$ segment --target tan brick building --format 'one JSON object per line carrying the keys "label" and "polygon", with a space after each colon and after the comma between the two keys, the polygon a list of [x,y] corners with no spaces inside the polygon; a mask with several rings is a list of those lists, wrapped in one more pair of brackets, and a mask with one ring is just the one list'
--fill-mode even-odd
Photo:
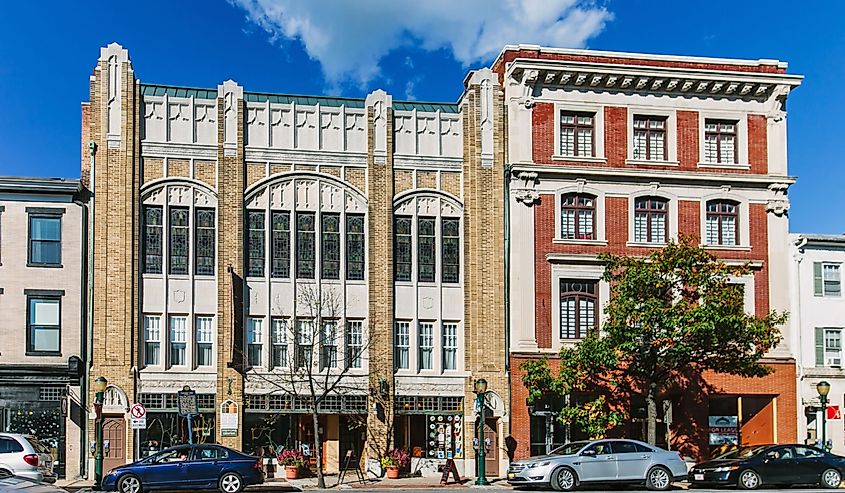
{"label": "tan brick building", "polygon": [[[326,471],[335,471],[347,451],[373,458],[392,445],[410,450],[413,468],[432,474],[447,456],[454,456],[462,473],[474,470],[472,383],[481,376],[490,383],[486,437],[491,438],[487,470],[496,476],[508,461],[502,447],[509,428],[503,285],[504,105],[499,76],[487,69],[469,74],[459,103],[399,102],[380,90],[363,99],[297,96],[251,92],[230,80],[213,89],[160,86],[137,79],[127,51],[115,43],[104,48],[91,78],[90,102],[83,106],[83,147],[93,142],[93,159],[85,155],[83,169],[94,195],[94,339],[92,376],[107,376],[105,435],[111,445],[106,467],[187,439],[186,422],[176,415],[176,392],[187,385],[197,392],[200,414],[192,429],[197,441],[215,441],[252,452],[259,446],[293,447],[313,441],[306,379],[290,379],[307,367],[312,381],[330,389],[320,403],[321,444]],[[148,428],[136,435],[126,428],[127,405],[141,401],[148,409]]]}

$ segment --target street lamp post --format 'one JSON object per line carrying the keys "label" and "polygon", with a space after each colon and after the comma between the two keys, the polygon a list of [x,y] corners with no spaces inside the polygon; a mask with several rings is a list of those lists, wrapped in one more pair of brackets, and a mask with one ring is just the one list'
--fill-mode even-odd
{"label": "street lamp post", "polygon": [[108,380],[102,376],[98,376],[94,381],[92,387],[95,393],[94,410],[95,408],[95,424],[96,444],[95,457],[94,480],[94,490],[101,490],[103,471],[103,423],[102,408],[104,396],[104,392],[108,384]]}
{"label": "street lamp post", "polygon": [[821,442],[823,450],[827,450],[826,429],[826,422],[827,406],[828,402],[827,397],[830,390],[830,384],[825,381],[820,381],[816,387],[820,397],[822,413],[821,414]]}
{"label": "street lamp post", "polygon": [[480,378],[475,381],[474,390],[477,396],[476,403],[479,411],[478,424],[478,438],[477,469],[477,478],[475,484],[485,486],[490,484],[486,478],[486,468],[485,459],[486,455],[484,434],[485,414],[485,399],[487,391],[487,383],[485,379]]}

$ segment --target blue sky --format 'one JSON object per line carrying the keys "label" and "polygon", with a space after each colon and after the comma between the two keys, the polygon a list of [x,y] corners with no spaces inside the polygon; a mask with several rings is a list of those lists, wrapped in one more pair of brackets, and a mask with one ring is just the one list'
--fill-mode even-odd
{"label": "blue sky", "polygon": [[845,2],[831,1],[808,8],[787,0],[712,2],[648,0],[501,0],[429,0],[425,2],[390,0],[255,0],[56,2],[5,2],[0,25],[0,175],[78,177],[80,154],[80,102],[88,98],[88,78],[99,54],[99,47],[115,40],[128,48],[138,77],[146,82],[211,88],[230,77],[252,91],[360,96],[381,87],[399,99],[456,101],[467,69],[489,64],[502,44],[518,42],[624,51],[746,58],[775,58],[790,62],[789,71],[807,77],[789,99],[789,169],[800,180],[790,191],[792,232],[845,233],[845,214],[840,213],[845,181],[845,161],[837,151],[843,139],[845,94],[840,86],[845,77]]}

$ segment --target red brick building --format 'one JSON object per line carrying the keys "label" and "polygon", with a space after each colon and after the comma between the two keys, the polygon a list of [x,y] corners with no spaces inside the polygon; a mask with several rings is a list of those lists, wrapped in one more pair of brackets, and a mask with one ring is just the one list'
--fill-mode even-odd
{"label": "red brick building", "polygon": [[[745,286],[747,311],[758,314],[788,309],[787,189],[795,180],[787,174],[785,99],[802,77],[786,73],[786,63],[773,60],[736,60],[554,49],[520,45],[506,47],[493,66],[506,92],[508,161],[510,165],[508,287],[510,298],[508,320],[511,381],[511,433],[518,443],[516,457],[538,454],[569,438],[577,438],[577,430],[565,430],[553,420],[555,404],[528,408],[519,365],[528,359],[555,355],[563,345],[576,343],[589,329],[601,325],[610,287],[600,281],[602,269],[596,258],[602,252],[643,256],[681,235],[692,235],[725,262],[750,263],[753,274],[734,281]],[[786,332],[782,343],[766,357],[775,371],[767,378],[747,379],[707,374],[696,390],[668,397],[658,430],[663,444],[701,457],[712,447],[725,442],[758,443],[796,440],[795,364]],[[629,426],[619,432],[635,438],[644,436],[644,406],[633,401]]]}

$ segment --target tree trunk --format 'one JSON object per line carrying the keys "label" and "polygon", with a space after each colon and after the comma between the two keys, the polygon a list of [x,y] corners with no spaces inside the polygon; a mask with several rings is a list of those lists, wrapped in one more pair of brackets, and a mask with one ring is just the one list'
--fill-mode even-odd
{"label": "tree trunk", "polygon": [[657,413],[656,390],[656,384],[652,383],[649,388],[646,398],[647,408],[647,442],[652,445],[656,445],[656,427]]}
{"label": "tree trunk", "polygon": [[312,411],[314,438],[314,451],[316,462],[316,467],[318,483],[318,488],[325,489],[325,482],[322,467],[322,457],[321,438],[319,432],[319,422],[316,406]]}

